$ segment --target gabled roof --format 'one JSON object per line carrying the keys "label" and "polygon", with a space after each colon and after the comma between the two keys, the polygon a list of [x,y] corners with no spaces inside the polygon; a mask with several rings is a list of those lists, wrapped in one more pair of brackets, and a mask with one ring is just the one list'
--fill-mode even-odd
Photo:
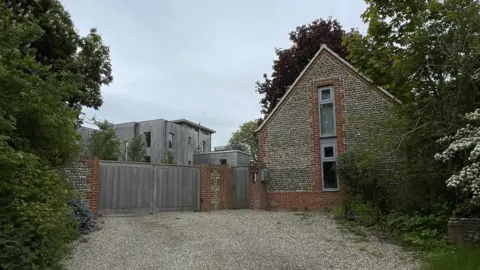
{"label": "gabled roof", "polygon": [[368,78],[364,76],[354,67],[330,49],[326,46],[328,45],[322,44],[320,48],[313,58],[310,61],[293,83],[288,89],[277,105],[262,123],[255,131],[256,132],[260,131],[264,126],[273,116],[277,110],[282,104],[288,98],[292,91],[306,73],[323,52],[326,52],[330,54],[337,60],[349,69],[358,75],[364,80],[371,85],[389,100],[401,103],[401,101],[396,98],[387,91],[381,87],[376,86],[373,81]]}

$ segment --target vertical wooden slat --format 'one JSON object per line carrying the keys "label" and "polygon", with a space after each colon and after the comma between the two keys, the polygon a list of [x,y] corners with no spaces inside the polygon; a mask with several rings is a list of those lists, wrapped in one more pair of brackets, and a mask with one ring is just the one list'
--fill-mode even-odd
{"label": "vertical wooden slat", "polygon": [[104,214],[130,214],[166,211],[194,210],[199,209],[200,198],[199,194],[200,190],[199,167],[175,166],[171,166],[122,162],[118,162],[102,161],[100,165],[99,202],[99,210]]}
{"label": "vertical wooden slat", "polygon": [[131,208],[136,209],[140,208],[139,207],[138,202],[138,184],[139,180],[137,175],[139,168],[133,167],[132,166],[130,174],[131,190]]}

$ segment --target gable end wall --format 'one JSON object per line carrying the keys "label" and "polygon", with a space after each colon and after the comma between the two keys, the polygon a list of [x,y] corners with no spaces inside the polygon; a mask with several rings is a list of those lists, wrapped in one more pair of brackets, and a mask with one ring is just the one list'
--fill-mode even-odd
{"label": "gable end wall", "polygon": [[[268,122],[258,133],[259,143],[259,162],[269,169],[270,173],[267,185],[271,205],[273,200],[279,196],[277,192],[295,192],[299,194],[310,194],[314,197],[307,200],[306,204],[312,209],[312,200],[318,203],[319,197],[332,198],[328,200],[337,200],[331,197],[336,192],[321,192],[321,176],[318,168],[313,168],[320,164],[319,155],[319,149],[318,112],[317,88],[322,86],[333,85],[336,90],[335,101],[338,139],[340,155],[346,150],[362,142],[364,134],[360,128],[365,124],[371,124],[378,120],[383,119],[388,112],[386,108],[392,104],[389,100],[363,79],[327,52],[323,52],[305,74]],[[339,195],[344,196],[346,188],[342,186]],[[290,200],[296,200],[295,205],[302,199],[296,197]],[[337,91],[342,93],[337,95]]]}

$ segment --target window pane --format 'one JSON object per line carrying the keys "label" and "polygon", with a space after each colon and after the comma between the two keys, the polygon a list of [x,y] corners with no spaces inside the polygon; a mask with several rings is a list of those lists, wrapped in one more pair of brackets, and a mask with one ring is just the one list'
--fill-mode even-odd
{"label": "window pane", "polygon": [[329,104],[324,104],[320,105],[320,130],[321,136],[334,135],[334,120],[333,103],[327,103]]}
{"label": "window pane", "polygon": [[330,161],[332,162],[323,162],[323,188],[326,189],[337,189],[338,187],[337,179],[336,175],[335,166],[336,162],[334,161]]}
{"label": "window pane", "polygon": [[330,100],[331,98],[331,93],[330,89],[324,89],[326,90],[322,90],[321,93],[321,99],[324,100]]}
{"label": "window pane", "polygon": [[334,149],[331,145],[330,147],[324,147],[324,157],[334,157]]}
{"label": "window pane", "polygon": [[174,134],[173,133],[169,133],[168,138],[168,142],[169,148],[173,148],[174,146],[173,138]]}
{"label": "window pane", "polygon": [[151,134],[152,133],[148,132],[143,133],[145,134],[146,147],[150,147],[151,145]]}

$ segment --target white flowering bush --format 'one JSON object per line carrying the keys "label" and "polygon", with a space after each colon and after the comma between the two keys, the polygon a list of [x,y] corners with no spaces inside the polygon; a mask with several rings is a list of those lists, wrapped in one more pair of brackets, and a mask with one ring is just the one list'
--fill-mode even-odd
{"label": "white flowering bush", "polygon": [[446,180],[447,187],[459,188],[468,195],[473,194],[473,200],[480,203],[480,124],[480,108],[475,111],[465,115],[465,119],[471,122],[464,127],[457,130],[456,134],[452,136],[447,136],[437,141],[440,143],[450,142],[450,144],[447,149],[442,152],[435,155],[435,159],[441,161],[446,162],[451,160],[459,154],[466,153],[468,158],[465,159],[465,163],[459,171]]}

